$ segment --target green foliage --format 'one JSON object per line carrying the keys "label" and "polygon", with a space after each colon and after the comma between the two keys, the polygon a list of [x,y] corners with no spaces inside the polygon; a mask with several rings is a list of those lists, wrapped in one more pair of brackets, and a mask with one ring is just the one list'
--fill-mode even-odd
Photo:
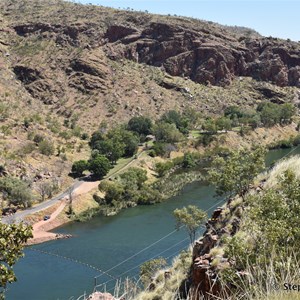
{"label": "green foliage", "polygon": [[[159,142],[155,142],[153,145],[153,146],[151,150],[153,154],[153,157],[158,156],[164,157],[166,154],[166,143]],[[149,154],[151,157],[150,153]]]}
{"label": "green foliage", "polygon": [[184,117],[178,112],[174,110],[171,110],[163,114],[160,120],[164,123],[174,124],[179,131],[184,134],[187,134],[188,132],[188,119]]}
{"label": "green foliage", "polygon": [[[250,126],[253,130],[261,125],[269,127],[279,124],[281,125],[290,124],[294,115],[296,111],[294,105],[289,103],[279,104],[274,103],[270,102],[263,102],[258,105],[256,111],[246,110],[242,108],[235,106],[231,106],[225,109],[224,116],[228,118],[232,121],[232,126],[237,126],[241,125]],[[246,134],[243,131],[242,134]]]}
{"label": "green foliage", "polygon": [[89,139],[89,135],[88,134],[84,132],[84,133],[81,134],[81,139],[84,140],[88,140]]}
{"label": "green foliage", "polygon": [[102,181],[99,185],[99,190],[103,192],[105,192],[105,199],[104,197],[105,203],[110,204],[114,201],[118,201],[119,202],[123,200],[124,187],[119,183],[115,183],[107,181]]}
{"label": "green foliage", "polygon": [[197,141],[197,145],[203,145],[204,147],[209,146],[212,142],[216,140],[215,136],[211,134],[204,133],[200,135]]}
{"label": "green foliage", "polygon": [[212,135],[217,133],[218,128],[217,127],[215,120],[214,120],[210,118],[206,119],[204,123],[202,125],[202,129],[207,132],[207,133]]}
{"label": "green foliage", "polygon": [[[292,265],[296,265],[299,260],[300,234],[300,221],[299,217],[300,211],[300,181],[293,171],[287,170],[279,176],[277,185],[272,188],[264,190],[259,193],[249,195],[246,200],[247,207],[244,211],[244,216],[239,232],[232,237],[228,237],[224,240],[225,256],[230,260],[235,262],[234,267],[235,269],[244,270],[250,267],[259,271],[267,266],[272,266],[273,280],[280,277],[287,267],[286,263],[289,261]],[[227,283],[230,281],[235,283],[237,278],[228,276],[225,271],[221,276],[226,277]]]}
{"label": "green foliage", "polygon": [[55,151],[55,148],[53,142],[52,142],[48,140],[43,140],[38,144],[38,148],[41,154],[48,156],[53,155]]}
{"label": "green foliage", "polygon": [[140,135],[144,135],[145,136],[150,134],[152,130],[152,126],[153,126],[151,119],[148,118],[143,116],[138,116],[140,117],[134,117],[129,120],[128,125],[128,130],[135,132]]}
{"label": "green foliage", "polygon": [[167,261],[163,258],[162,257],[158,257],[158,258],[147,261],[140,266],[140,276],[143,284],[146,289],[151,282],[152,278],[155,274],[158,271],[167,265]]}
{"label": "green foliage", "polygon": [[224,159],[223,157],[217,156],[212,163],[212,167],[209,172],[208,178],[210,182],[216,186],[216,193],[219,197],[224,195],[230,197],[239,193],[243,198],[248,191],[253,180],[264,168],[265,150],[259,146],[258,148],[249,150],[244,149],[242,150],[232,152],[228,157]]}
{"label": "green foliage", "polygon": [[93,133],[90,140],[89,145],[91,148],[92,149],[97,149],[97,144],[99,141],[103,141],[105,139],[105,135],[101,131],[97,131]]}
{"label": "green foliage", "polygon": [[104,181],[99,184],[99,190],[106,193],[104,199],[107,204],[112,205],[119,205],[119,203],[124,203],[125,207],[129,203],[146,204],[150,204],[162,201],[159,193],[147,185],[145,183],[147,179],[146,171],[142,169],[138,168],[129,168],[127,171],[118,176],[114,182],[108,181]]}
{"label": "green foliage", "polygon": [[246,234],[243,232],[239,232],[232,237],[228,237],[225,241],[226,246],[224,250],[224,256],[235,260],[235,266],[237,269],[241,269],[245,268],[247,264],[252,263],[254,263],[255,259],[254,254],[255,256],[254,249],[254,244],[252,240],[251,242],[251,237]]}
{"label": "green foliage", "polygon": [[226,131],[231,130],[232,126],[232,122],[229,118],[225,117],[221,117],[217,119],[215,123],[216,123],[217,130],[224,130]]}
{"label": "green foliage", "polygon": [[195,158],[191,153],[188,152],[184,154],[183,162],[182,165],[183,163],[183,168],[190,168],[195,167],[196,163]]}
{"label": "green foliage", "polygon": [[165,162],[160,162],[156,163],[155,168],[155,172],[157,173],[158,177],[162,177],[169,171],[174,167],[174,165],[172,161],[169,161]]}
{"label": "green foliage", "polygon": [[98,131],[92,134],[91,140],[89,144],[92,149],[97,150],[99,154],[106,156],[111,162],[111,163],[115,163],[119,158],[124,157],[130,157],[136,153],[139,141],[138,137],[133,133],[121,127],[119,127],[111,130],[104,134]]}
{"label": "green foliage", "polygon": [[183,110],[182,117],[185,118],[187,125],[188,129],[192,130],[193,129],[197,128],[199,126],[201,119],[201,114],[194,109],[189,107]]}
{"label": "green foliage", "polygon": [[290,124],[295,113],[295,107],[291,104],[290,103],[278,104],[268,102],[266,103],[262,103],[257,107],[257,111],[260,113],[261,121],[263,125],[268,127],[272,126],[276,124],[282,124],[280,125]]}
{"label": "green foliage", "polygon": [[80,161],[75,161],[72,166],[72,168],[71,170],[73,174],[77,177],[78,177],[82,176],[83,172],[89,169],[89,163],[87,161],[83,160],[78,160]]}
{"label": "green foliage", "polygon": [[109,161],[105,156],[101,155],[98,154],[91,158],[88,163],[89,167],[89,171],[96,177],[100,179],[104,177],[109,171],[111,169],[111,165]]}
{"label": "green foliage", "polygon": [[278,186],[274,189],[269,190],[262,195],[253,196],[249,201],[251,209],[250,214],[250,224],[255,222],[262,233],[262,235],[257,237],[257,246],[260,252],[265,251],[272,251],[275,249],[276,253],[284,253],[288,250],[297,250],[300,246],[300,222],[299,218],[300,210],[300,181],[292,171],[288,170],[283,173],[279,179]]}
{"label": "green foliage", "polygon": [[97,149],[99,154],[101,154],[108,158],[112,164],[116,163],[116,161],[124,155],[124,149],[125,145],[116,140],[106,139],[107,140],[102,140],[97,142],[95,149]]}
{"label": "green foliage", "polygon": [[183,138],[183,136],[181,132],[177,129],[175,124],[166,123],[164,122],[159,122],[161,123],[157,123],[154,127],[153,132],[158,142],[175,143],[181,141]]}
{"label": "green foliage", "polygon": [[30,142],[27,143],[18,151],[20,156],[26,155],[31,153],[36,149],[36,145],[34,143]]}
{"label": "green foliage", "polygon": [[236,106],[230,106],[225,109],[224,114],[225,116],[230,118],[231,119],[238,118],[242,118],[244,115],[244,111],[240,108]]}
{"label": "green foliage", "polygon": [[0,191],[1,191],[3,195],[5,200],[7,200],[10,205],[21,205],[25,208],[30,207],[32,203],[33,196],[28,184],[21,180],[15,177],[12,177],[8,176],[6,177],[0,178]]}
{"label": "green foliage", "polygon": [[43,135],[39,134],[35,134],[33,138],[33,141],[37,144],[38,144],[44,140],[45,138]]}
{"label": "green foliage", "polygon": [[16,281],[16,277],[12,267],[16,263],[19,258],[23,256],[23,251],[24,245],[30,237],[32,237],[31,227],[27,226],[23,224],[14,224],[8,225],[0,222],[0,285],[0,296],[4,294],[7,284]]}
{"label": "green foliage", "polygon": [[188,233],[190,240],[191,244],[193,244],[195,240],[196,233],[199,228],[203,223],[207,217],[207,214],[202,210],[195,206],[191,205],[187,206],[189,207],[184,207],[181,209],[175,209],[173,213],[176,220],[176,227],[178,230],[181,226],[185,227]]}
{"label": "green foliage", "polygon": [[128,170],[119,176],[123,185],[128,189],[141,189],[144,184],[148,178],[147,177],[147,171],[143,169],[139,168],[129,168]]}

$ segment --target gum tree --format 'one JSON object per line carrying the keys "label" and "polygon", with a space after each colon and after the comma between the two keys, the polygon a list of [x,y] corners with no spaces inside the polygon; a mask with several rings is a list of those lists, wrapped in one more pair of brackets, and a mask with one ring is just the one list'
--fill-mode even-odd
{"label": "gum tree", "polygon": [[266,152],[264,148],[259,147],[255,149],[244,149],[232,152],[229,156],[225,158],[218,156],[216,157],[208,174],[208,180],[216,186],[216,194],[219,196],[226,196],[229,198],[238,194],[244,199],[244,197],[249,190],[252,183],[255,177],[265,169],[265,156]]}
{"label": "gum tree", "polygon": [[190,206],[184,207],[181,209],[175,209],[173,213],[176,220],[176,228],[179,230],[182,226],[185,227],[185,228],[188,233],[190,240],[191,244],[193,244],[195,240],[196,234],[196,233],[199,228],[203,223],[206,220],[207,216],[206,212],[205,212],[197,207],[192,205],[188,205]]}

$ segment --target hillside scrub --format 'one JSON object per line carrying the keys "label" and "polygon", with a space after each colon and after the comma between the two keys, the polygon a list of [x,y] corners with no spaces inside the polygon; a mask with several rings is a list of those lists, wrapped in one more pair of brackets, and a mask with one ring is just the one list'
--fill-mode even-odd
{"label": "hillside scrub", "polygon": [[[295,157],[290,160],[284,161],[275,166],[275,170],[271,170],[263,189],[260,193],[255,193],[247,196],[246,201],[243,205],[243,215],[241,219],[241,225],[237,234],[232,237],[224,237],[222,246],[225,250],[224,256],[234,262],[229,269],[227,269],[220,273],[223,281],[225,285],[233,284],[237,287],[236,294],[246,293],[246,299],[258,298],[265,294],[265,297],[274,293],[272,286],[277,285],[282,291],[284,282],[296,280],[299,276],[299,271],[296,267],[299,262],[300,228],[299,224],[300,202],[300,191],[299,170],[295,171],[289,169],[287,164],[292,165],[296,158]],[[239,277],[234,274],[236,269],[246,271],[247,277]],[[275,175],[276,180],[276,184],[269,185],[270,179],[272,182]],[[299,155],[296,160],[299,161]]]}
{"label": "hillside scrub", "polygon": [[13,205],[16,206],[21,206],[25,208],[27,208],[31,206],[32,205],[33,195],[28,183],[25,182],[16,177],[15,177],[7,176],[9,177],[4,177],[0,178],[0,190],[2,193],[4,200],[6,200],[9,206]]}

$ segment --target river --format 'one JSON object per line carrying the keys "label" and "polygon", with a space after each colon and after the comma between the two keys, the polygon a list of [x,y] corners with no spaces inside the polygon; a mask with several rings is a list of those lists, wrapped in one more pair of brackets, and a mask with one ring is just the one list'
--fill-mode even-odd
{"label": "river", "polygon": [[[100,275],[97,280],[98,284],[112,280],[106,284],[108,289],[112,289],[116,281],[111,278],[117,278],[124,273],[123,277],[130,277],[137,276],[140,264],[159,255],[170,259],[188,246],[187,234],[183,229],[175,231],[175,223],[172,213],[174,209],[193,204],[210,213],[224,202],[214,197],[214,188],[202,182],[195,182],[186,186],[179,195],[159,204],[148,206],[140,206],[125,210],[116,216],[110,217],[98,216],[87,222],[70,224],[56,230],[55,232],[72,234],[74,238],[54,241],[26,248],[25,257],[19,260],[14,269],[18,279],[16,283],[10,284],[7,293],[7,300],[58,300],[76,299],[85,292],[92,292],[94,285],[94,277]],[[265,161],[269,164],[290,153],[291,149],[270,150]],[[109,275],[103,275],[100,270],[105,271],[111,269]],[[296,154],[300,153],[300,147],[291,153]]]}

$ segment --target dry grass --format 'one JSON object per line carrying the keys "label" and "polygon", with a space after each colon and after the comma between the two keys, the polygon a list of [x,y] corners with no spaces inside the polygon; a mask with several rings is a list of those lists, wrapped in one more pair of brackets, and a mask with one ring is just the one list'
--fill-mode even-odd
{"label": "dry grass", "polygon": [[276,186],[280,177],[285,171],[289,170],[293,171],[298,179],[300,179],[300,155],[296,155],[292,157],[285,159],[282,160],[273,167],[270,172],[264,175],[268,178],[265,184],[265,188],[269,189]]}

